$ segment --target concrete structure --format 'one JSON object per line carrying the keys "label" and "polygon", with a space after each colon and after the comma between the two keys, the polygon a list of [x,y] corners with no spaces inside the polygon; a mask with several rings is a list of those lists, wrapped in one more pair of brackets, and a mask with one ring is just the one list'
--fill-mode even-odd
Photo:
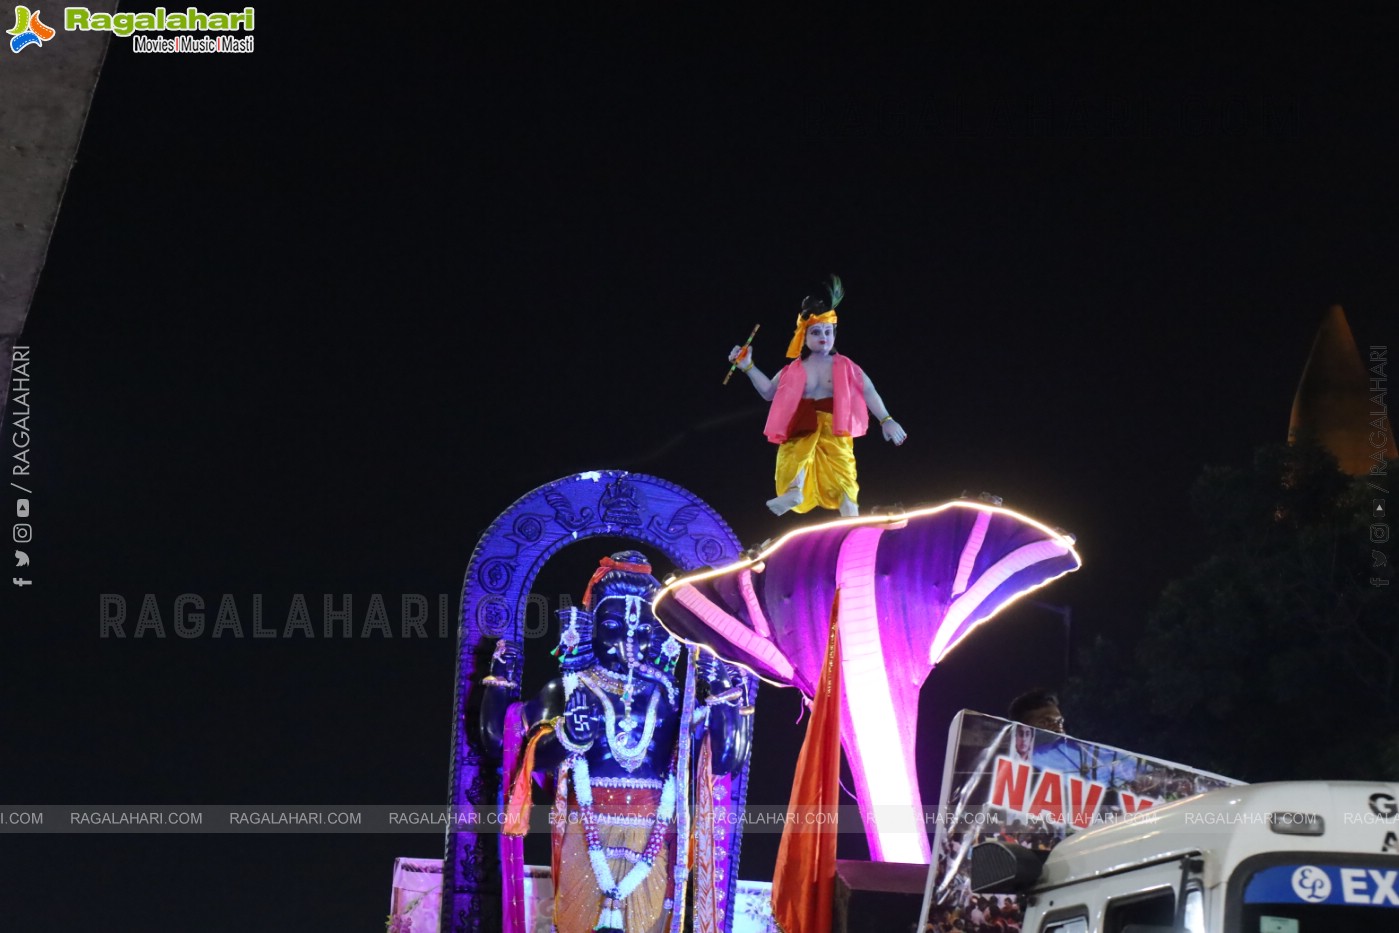
{"label": "concrete structure", "polygon": [[[13,347],[23,328],[45,259],[110,37],[104,32],[66,32],[61,27],[62,6],[43,9],[44,22],[58,32],[51,40],[12,52],[7,44],[0,52],[0,413],[8,401]],[[90,10],[112,12],[117,8],[114,0],[98,0],[88,4]]]}

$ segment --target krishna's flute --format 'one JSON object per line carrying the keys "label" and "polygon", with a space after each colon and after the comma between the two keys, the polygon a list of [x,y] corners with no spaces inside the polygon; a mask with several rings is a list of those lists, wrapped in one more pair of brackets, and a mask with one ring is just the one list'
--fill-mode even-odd
{"label": "krishna's flute", "polygon": [[743,351],[748,349],[760,327],[760,324],[756,324],[749,336],[740,349],[740,353],[735,359],[723,380],[722,384],[726,385],[734,372],[738,366],[738,361],[743,358]]}

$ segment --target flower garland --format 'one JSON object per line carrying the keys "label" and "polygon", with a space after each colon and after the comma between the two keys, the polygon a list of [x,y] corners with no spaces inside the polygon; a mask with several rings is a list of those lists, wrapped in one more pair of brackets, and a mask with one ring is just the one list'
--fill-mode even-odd
{"label": "flower garland", "polygon": [[577,757],[572,764],[575,780],[575,791],[582,815],[591,864],[603,901],[594,931],[622,930],[624,923],[622,904],[642,883],[650,873],[663,845],[667,825],[674,816],[676,801],[676,788],[674,767],[663,785],[661,799],[646,845],[638,860],[619,883],[613,875],[597,827],[598,817],[594,809],[589,766],[585,758]]}

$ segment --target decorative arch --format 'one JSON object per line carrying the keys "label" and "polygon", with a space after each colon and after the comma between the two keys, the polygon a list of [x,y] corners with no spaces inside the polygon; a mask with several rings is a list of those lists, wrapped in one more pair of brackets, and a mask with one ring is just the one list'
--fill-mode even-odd
{"label": "decorative arch", "polygon": [[[741,544],[721,516],[700,498],[677,484],[649,475],[615,471],[591,471],[565,477],[529,491],[495,519],[478,541],[466,571],[462,596],[454,709],[450,803],[456,813],[502,802],[498,762],[483,757],[469,716],[495,640],[504,637],[521,642],[530,591],[540,570],[554,554],[569,545],[597,536],[628,538],[665,557],[683,572],[730,563],[740,557]],[[501,929],[499,860],[496,834],[448,831],[443,876],[441,933],[480,933]],[[740,837],[736,831],[728,843],[729,857],[718,869],[724,876],[715,880],[728,905],[734,904]],[[741,772],[716,789],[716,798],[741,809],[746,799],[747,760]],[[732,929],[732,913],[725,911],[724,930]]]}

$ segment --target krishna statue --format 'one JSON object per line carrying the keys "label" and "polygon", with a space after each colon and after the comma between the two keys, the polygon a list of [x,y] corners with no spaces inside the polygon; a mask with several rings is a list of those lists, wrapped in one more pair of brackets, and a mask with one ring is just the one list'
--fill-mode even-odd
{"label": "krishna statue", "polygon": [[832,275],[828,284],[804,299],[786,355],[791,361],[771,379],[755,366],[748,344],[733,347],[728,360],[747,375],[760,396],[771,403],[764,433],[772,443],[779,445],[775,472],[776,496],[765,503],[776,516],[791,511],[805,513],[817,507],[836,510],[843,516],[858,516],[858,487],[853,439],[867,433],[870,415],[876,417],[884,438],[898,446],[908,438],[904,428],[892,418],[869,377],[848,357],[835,353],[836,309],[845,295],[839,277]]}

